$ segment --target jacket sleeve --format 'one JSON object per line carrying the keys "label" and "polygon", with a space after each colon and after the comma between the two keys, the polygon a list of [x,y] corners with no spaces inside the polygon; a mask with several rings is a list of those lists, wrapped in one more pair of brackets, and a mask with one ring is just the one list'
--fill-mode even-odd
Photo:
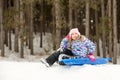
{"label": "jacket sleeve", "polygon": [[88,54],[94,54],[95,52],[95,44],[87,38],[86,37],[85,44],[88,49]]}
{"label": "jacket sleeve", "polygon": [[77,56],[84,57],[86,57],[86,54],[82,54],[84,53],[78,50],[77,49],[76,47],[73,51],[72,49],[72,53]]}
{"label": "jacket sleeve", "polygon": [[63,38],[60,44],[60,48],[68,48],[68,39],[67,38]]}

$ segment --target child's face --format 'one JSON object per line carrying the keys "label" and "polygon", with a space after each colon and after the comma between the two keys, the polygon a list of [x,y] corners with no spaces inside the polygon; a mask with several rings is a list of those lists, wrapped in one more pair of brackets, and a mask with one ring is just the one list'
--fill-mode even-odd
{"label": "child's face", "polygon": [[73,40],[77,40],[79,36],[77,33],[73,33],[72,32],[71,37]]}

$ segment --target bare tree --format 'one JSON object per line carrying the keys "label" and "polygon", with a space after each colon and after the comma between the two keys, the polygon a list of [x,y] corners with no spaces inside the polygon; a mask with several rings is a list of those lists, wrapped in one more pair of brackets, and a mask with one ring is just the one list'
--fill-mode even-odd
{"label": "bare tree", "polygon": [[56,31],[55,18],[55,2],[53,2],[52,13],[53,11],[52,16],[53,18],[52,23],[54,28],[51,29],[52,31],[53,45],[53,50],[57,49],[56,48],[56,44],[55,39],[56,35]]}
{"label": "bare tree", "polygon": [[24,21],[23,10],[23,6],[22,8],[23,4],[23,2],[24,1],[20,0],[20,37],[21,35],[20,39],[21,37],[20,41],[21,39],[21,44],[20,57],[23,58],[24,58]]}
{"label": "bare tree", "polygon": [[103,53],[103,57],[106,57],[106,53],[105,48],[106,44],[105,35],[105,19],[104,21],[105,15],[105,11],[104,0],[101,0],[101,8],[102,20],[102,27],[101,25],[102,29],[102,41]]}
{"label": "bare tree", "polygon": [[112,4],[111,0],[108,0],[108,11],[109,23],[110,32],[109,33],[109,57],[112,57],[112,13],[111,15],[112,10],[112,6],[111,2]]}
{"label": "bare tree", "polygon": [[40,1],[42,2],[41,5],[41,19],[39,20],[41,20],[40,33],[40,47],[44,46],[42,44],[43,37],[42,35],[44,24],[44,9],[43,11],[44,5],[43,6],[44,0]]}
{"label": "bare tree", "polygon": [[56,41],[56,47],[59,48],[60,43],[61,39],[60,41],[61,37],[61,20],[62,22],[61,13],[61,7],[60,9],[61,6],[60,5],[61,1],[59,0],[55,0],[55,12],[56,26],[56,39],[55,37]]}
{"label": "bare tree", "polygon": [[117,62],[117,5],[116,0],[113,0],[113,45],[114,43],[113,48],[113,54],[114,52],[113,59],[113,63],[116,64]]}
{"label": "bare tree", "polygon": [[3,56],[5,56],[4,53],[4,35],[3,22],[3,0],[0,0],[0,25],[1,35],[1,39],[0,37],[1,41],[0,39],[1,43],[1,56],[5,57]]}
{"label": "bare tree", "polygon": [[97,56],[100,56],[99,43],[99,39],[98,35],[99,37],[98,30],[98,2],[95,0],[95,21],[96,33],[96,40],[97,44],[96,42],[97,46]]}
{"label": "bare tree", "polygon": [[85,34],[88,38],[89,36],[89,23],[90,19],[89,18],[90,12],[89,11],[90,5],[90,1],[88,0],[86,0],[86,29],[85,27],[86,31],[85,29]]}
{"label": "bare tree", "polygon": [[29,32],[30,36],[30,44],[29,42],[30,46],[31,54],[32,56],[34,52],[33,47],[33,2],[31,0],[30,7],[30,34]]}
{"label": "bare tree", "polygon": [[[9,41],[8,39],[9,45],[8,46],[10,50],[12,50],[12,46],[11,35],[11,27],[13,26],[8,26],[8,37]],[[13,15],[11,13],[12,9],[9,9],[8,8],[8,12],[9,16],[12,16],[10,20],[8,21],[13,20]],[[11,8],[11,0],[8,1],[8,6]]]}
{"label": "bare tree", "polygon": [[72,21],[72,11],[73,13],[72,5],[72,1],[74,0],[69,0],[69,26],[71,30],[73,24]]}
{"label": "bare tree", "polygon": [[15,7],[16,11],[16,15],[14,16],[15,20],[15,35],[14,48],[15,52],[18,52],[19,50],[19,43],[18,45],[19,41],[18,43],[19,30],[19,0],[14,0]]}

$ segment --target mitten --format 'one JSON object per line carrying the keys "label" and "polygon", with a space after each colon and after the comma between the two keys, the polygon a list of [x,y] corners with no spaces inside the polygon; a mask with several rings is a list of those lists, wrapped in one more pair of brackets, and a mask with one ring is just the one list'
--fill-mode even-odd
{"label": "mitten", "polygon": [[71,38],[70,35],[68,35],[64,38],[67,38],[69,40]]}
{"label": "mitten", "polygon": [[96,60],[94,56],[95,55],[89,54],[88,53],[88,58],[93,62]]}

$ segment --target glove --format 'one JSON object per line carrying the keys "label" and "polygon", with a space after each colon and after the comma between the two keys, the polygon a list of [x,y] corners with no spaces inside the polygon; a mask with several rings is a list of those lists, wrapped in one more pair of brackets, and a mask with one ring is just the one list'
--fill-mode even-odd
{"label": "glove", "polygon": [[96,60],[94,56],[90,54],[88,54],[88,58],[93,62]]}
{"label": "glove", "polygon": [[69,40],[71,38],[70,35],[68,35],[64,38],[67,38]]}

